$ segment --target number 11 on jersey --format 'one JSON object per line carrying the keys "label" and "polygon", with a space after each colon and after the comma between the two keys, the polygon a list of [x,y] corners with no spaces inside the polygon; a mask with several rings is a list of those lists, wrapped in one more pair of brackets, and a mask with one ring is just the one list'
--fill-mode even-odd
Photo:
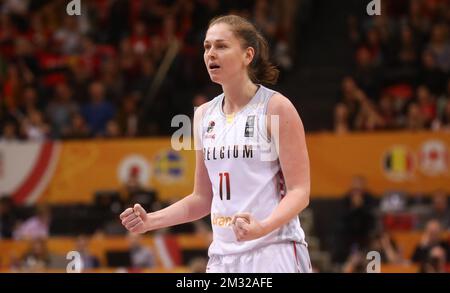
{"label": "number 11 on jersey", "polygon": [[226,185],[225,183],[226,193],[226,200],[230,200],[231,195],[230,194],[230,177],[228,172],[224,172],[226,173],[219,173],[219,195],[221,200],[223,200],[223,180],[225,176]]}

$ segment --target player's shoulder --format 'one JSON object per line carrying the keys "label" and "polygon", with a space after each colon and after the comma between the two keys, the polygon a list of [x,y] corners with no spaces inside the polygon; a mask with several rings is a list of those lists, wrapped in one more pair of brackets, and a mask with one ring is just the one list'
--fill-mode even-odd
{"label": "player's shoulder", "polygon": [[214,100],[211,100],[199,106],[195,109],[195,111],[194,115],[197,116],[203,116],[211,107],[214,102]]}
{"label": "player's shoulder", "polygon": [[194,112],[194,120],[196,121],[200,121],[204,118],[203,117],[207,116],[211,114],[215,107],[213,106],[217,104],[218,98],[221,96],[219,96],[197,107]]}
{"label": "player's shoulder", "polygon": [[210,115],[216,113],[220,107],[219,107],[222,100],[224,96],[223,92],[212,99],[198,107],[195,112],[197,116],[201,116]]}
{"label": "player's shoulder", "polygon": [[208,108],[212,101],[207,101],[209,102],[206,102],[199,106],[195,109],[195,113],[196,115],[201,114]]}
{"label": "player's shoulder", "polygon": [[275,92],[271,97],[268,103],[267,108],[267,113],[270,114],[282,115],[292,111],[297,111],[292,103],[287,97],[282,94],[278,92]]}

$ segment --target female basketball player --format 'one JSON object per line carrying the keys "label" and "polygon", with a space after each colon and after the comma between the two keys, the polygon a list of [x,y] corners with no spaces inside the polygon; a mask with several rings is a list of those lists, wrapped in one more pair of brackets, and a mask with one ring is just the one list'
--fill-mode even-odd
{"label": "female basketball player", "polygon": [[[209,249],[208,272],[311,272],[311,267],[305,237],[297,216],[309,204],[310,182],[309,161],[302,122],[295,108],[287,98],[261,85],[275,83],[278,77],[278,70],[270,64],[267,43],[253,25],[241,17],[231,15],[214,19],[210,23],[204,43],[204,61],[212,81],[222,85],[223,94],[198,108],[194,118],[194,140],[196,144],[196,167],[193,193],[163,210],[147,213],[139,204],[125,210],[120,216],[123,225],[131,232],[139,233],[197,220],[211,213],[213,232],[213,241]],[[276,150],[276,157],[271,159],[266,156],[267,150],[266,146],[270,146],[270,151]]]}

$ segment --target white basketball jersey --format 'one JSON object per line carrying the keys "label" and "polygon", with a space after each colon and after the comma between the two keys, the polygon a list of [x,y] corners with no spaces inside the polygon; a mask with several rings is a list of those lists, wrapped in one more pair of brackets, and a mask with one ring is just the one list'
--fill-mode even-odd
{"label": "white basketball jersey", "polygon": [[[224,255],[241,253],[272,243],[291,241],[305,243],[304,236],[298,217],[293,218],[289,223],[257,240],[238,242],[231,226],[232,217],[236,214],[246,212],[252,214],[257,220],[261,221],[268,217],[276,207],[284,195],[284,183],[279,161],[275,151],[275,144],[267,138],[266,115],[267,106],[270,98],[275,92],[263,86],[260,86],[255,95],[247,105],[230,119],[224,113],[222,107],[225,94],[220,95],[207,104],[202,118],[199,136],[205,163],[213,189],[213,198],[211,210],[211,217],[213,233],[213,241],[209,249],[209,255]],[[276,154],[270,159],[268,148]]]}

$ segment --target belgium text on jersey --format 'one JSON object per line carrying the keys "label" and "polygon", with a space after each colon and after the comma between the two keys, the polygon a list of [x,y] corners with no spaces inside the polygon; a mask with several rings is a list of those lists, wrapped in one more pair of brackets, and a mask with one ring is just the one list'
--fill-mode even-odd
{"label": "belgium text on jersey", "polygon": [[210,161],[211,160],[216,160],[244,158],[253,158],[253,145],[235,145],[233,146],[211,147],[204,148],[203,152],[204,160]]}

